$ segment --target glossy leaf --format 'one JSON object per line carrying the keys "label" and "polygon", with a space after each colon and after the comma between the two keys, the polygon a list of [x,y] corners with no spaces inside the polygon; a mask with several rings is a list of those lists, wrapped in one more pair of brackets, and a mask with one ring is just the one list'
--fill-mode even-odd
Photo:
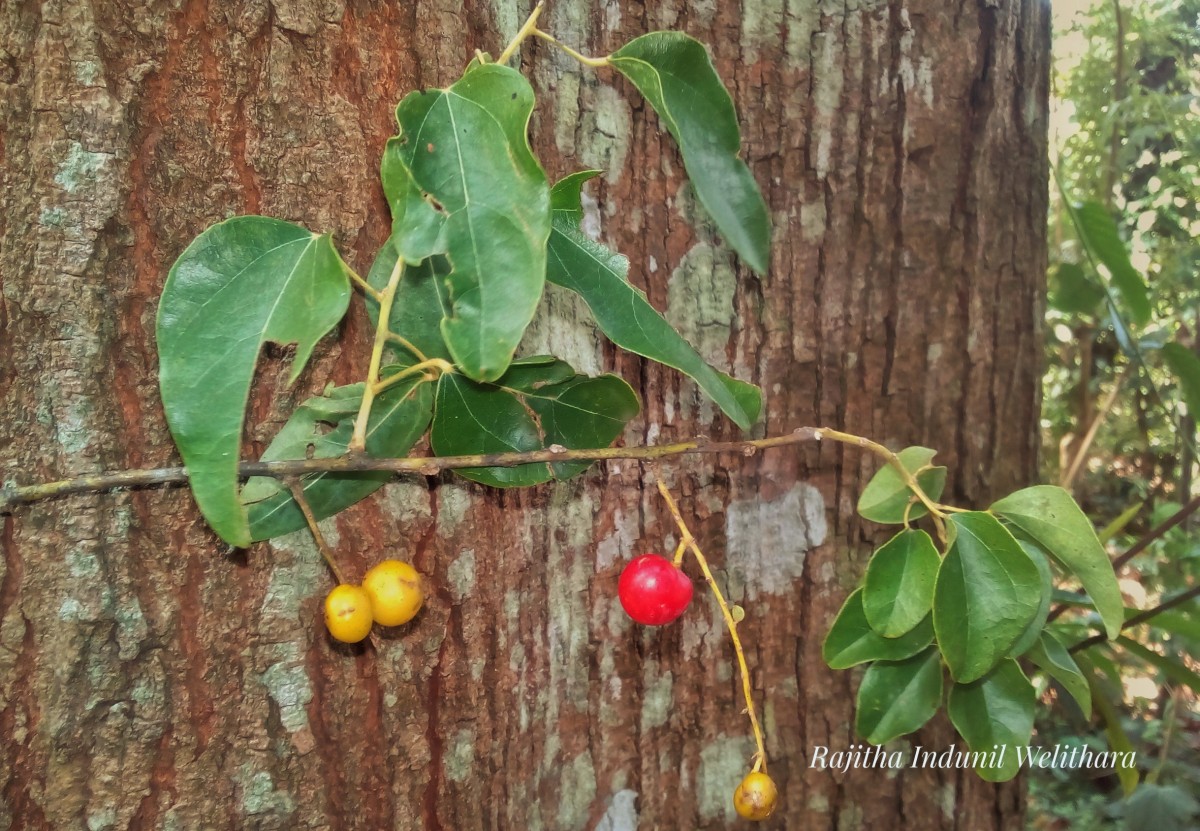
{"label": "glossy leaf", "polygon": [[1200,418],[1200,358],[1191,350],[1177,343],[1167,343],[1162,348],[1162,354],[1177,381],[1183,401],[1187,404],[1188,412],[1193,418]]}
{"label": "glossy leaf", "polygon": [[489,382],[502,376],[541,298],[545,280],[546,250],[551,220],[547,177],[529,148],[526,132],[534,101],[533,91],[520,72],[497,64],[474,65],[450,88],[414,92],[404,98],[395,112],[401,133],[386,144],[381,176],[393,216],[393,244],[408,263],[418,263],[435,254],[444,254],[451,267],[444,280],[447,313],[439,327],[454,362],[472,379]]}
{"label": "glossy leaf", "polygon": [[624,349],[684,372],[742,429],[749,429],[757,420],[761,406],[761,394],[757,387],[730,378],[712,368],[627,279],[628,260],[584,235],[579,229],[581,184],[594,173],[587,171],[567,177],[553,188],[554,221],[549,243],[547,279],[551,282],[575,292],[587,303],[599,327],[612,342]]}
{"label": "glossy leaf", "polygon": [[[361,400],[363,383],[329,389],[325,395],[311,398],[299,407],[263,454],[262,460],[317,458],[335,458],[346,453]],[[433,390],[430,384],[415,378],[401,381],[380,393],[373,403],[366,433],[366,453],[374,458],[403,457],[424,433],[432,415]],[[251,478],[243,489],[242,498],[247,504],[251,535],[254,540],[273,538],[305,527],[306,523],[290,492],[274,480]],[[368,496],[394,477],[388,472],[344,473],[322,472],[303,477],[302,484],[306,500],[318,520],[334,515]],[[385,378],[402,368],[390,365],[381,372]]]}
{"label": "glossy leaf", "polygon": [[1060,683],[1065,690],[1075,699],[1087,719],[1091,718],[1092,701],[1090,685],[1068,650],[1052,632],[1043,632],[1039,640],[1029,652],[1029,659],[1048,675]]}
{"label": "glossy leaf", "polygon": [[932,622],[927,618],[910,631],[898,638],[884,638],[870,627],[863,609],[862,590],[858,589],[849,596],[831,627],[823,645],[823,656],[828,666],[833,669],[844,669],[869,661],[881,660],[900,661],[915,655],[931,643],[933,636]]}
{"label": "glossy leaf", "polygon": [[[556,444],[568,448],[596,448],[610,445],[639,410],[638,398],[624,381],[612,374],[594,378],[578,375],[565,362],[550,358],[533,358],[514,362],[507,373],[495,384],[478,384],[456,374],[444,374],[439,381],[431,437],[432,448],[438,456],[523,452],[544,449]],[[469,479],[497,487],[526,486],[577,475],[591,464],[586,462],[545,464],[533,463],[512,467],[466,468],[455,472]]]}
{"label": "glossy leaf", "polygon": [[686,171],[700,201],[728,243],[758,274],[765,274],[769,266],[770,225],[764,200],[746,164],[739,157],[741,140],[732,99],[719,78],[703,44],[679,32],[654,32],[635,39],[608,57],[611,64],[638,88],[680,147]]}
{"label": "glossy leaf", "polygon": [[909,631],[926,617],[932,607],[934,588],[941,559],[931,539],[925,531],[905,529],[878,549],[869,562],[863,586],[863,603],[865,614],[872,628],[885,637],[895,638]]}
{"label": "glossy leaf", "polygon": [[[913,521],[927,514],[926,508],[907,487],[898,471],[890,464],[884,464],[870,480],[860,496],[857,509],[864,518],[883,524],[899,524],[905,522],[905,512],[911,500],[915,503],[908,510],[908,518]],[[939,499],[944,488],[946,473],[946,467],[931,467],[917,475],[917,471],[929,465],[937,451],[927,448],[914,446],[902,450],[897,454],[904,468],[915,475],[923,491],[933,500]]]}
{"label": "glossy leaf", "polygon": [[1006,659],[984,677],[969,684],[955,684],[950,691],[947,710],[953,724],[973,752],[989,753],[997,746],[1006,746],[1002,764],[976,766],[976,772],[986,781],[999,782],[1011,780],[1020,771],[1016,748],[1027,746],[1032,735],[1036,698],[1035,691],[1014,659]]}
{"label": "glossy leaf", "polygon": [[941,703],[943,684],[942,664],[937,648],[930,647],[917,655],[900,662],[876,661],[867,668],[858,692],[856,708],[856,732],[870,744],[882,744],[919,729],[935,715]]}
{"label": "glossy leaf", "polygon": [[1124,617],[1122,597],[1113,568],[1090,520],[1086,517],[1067,491],[1055,486],[1042,485],[1020,490],[994,503],[990,510],[1017,528],[1077,577],[1094,602],[1110,638],[1115,638],[1121,627]]}
{"label": "glossy leaf", "polygon": [[995,667],[1014,645],[1038,612],[1042,588],[1041,574],[1029,555],[994,517],[984,512],[965,512],[950,515],[954,538],[939,570],[933,608],[933,619],[939,645],[953,678],[960,683],[975,681]]}
{"label": "glossy leaf", "polygon": [[328,235],[316,235],[299,226],[269,218],[248,216],[231,219],[208,228],[181,254],[169,273],[158,309],[157,342],[160,359],[160,386],[167,420],[189,474],[190,485],[201,512],[219,536],[231,545],[244,546],[250,543],[249,521],[238,495],[238,466],[245,408],[262,343],[297,344],[289,380],[293,382],[305,366],[316,342],[338,324],[347,309],[350,292],[345,268]]}
{"label": "glossy leaf", "polygon": [[1107,209],[1100,203],[1089,201],[1078,207],[1074,211],[1083,244],[1094,257],[1105,265],[1111,275],[1113,282],[1133,320],[1141,325],[1147,323],[1151,316],[1151,307],[1146,284],[1141,274],[1132,266],[1126,245],[1121,239],[1116,223]]}
{"label": "glossy leaf", "polygon": [[1048,299],[1050,306],[1064,313],[1095,317],[1106,296],[1104,289],[1094,278],[1087,275],[1078,264],[1064,262],[1057,265]]}
{"label": "glossy leaf", "polygon": [[1041,582],[1041,590],[1037,612],[1015,644],[1009,651],[1008,655],[1015,658],[1025,654],[1037,642],[1043,631],[1053,603],[1054,589],[1053,583],[1054,579],[1048,560],[1044,552],[1035,545],[1019,538],[1018,542],[1034,563],[1038,570]]}

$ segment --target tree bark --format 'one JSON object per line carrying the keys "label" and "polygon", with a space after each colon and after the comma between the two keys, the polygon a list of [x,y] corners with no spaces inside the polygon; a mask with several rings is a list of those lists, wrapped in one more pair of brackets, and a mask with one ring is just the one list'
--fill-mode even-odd
{"label": "tree bark", "polygon": [[[3,520],[0,590],[0,827],[27,829],[718,829],[735,825],[730,797],[752,754],[731,648],[715,607],[702,592],[681,625],[655,631],[631,626],[614,599],[621,564],[636,553],[670,550],[675,531],[652,483],[666,479],[737,603],[782,803],[767,828],[1017,829],[1022,826],[1022,785],[989,786],[967,771],[810,771],[813,747],[852,745],[855,673],[828,671],[819,657],[825,631],[885,530],[857,518],[854,501],[878,462],[843,446],[810,446],[749,458],[603,464],[573,482],[504,493],[445,476],[404,479],[324,526],[353,576],[386,555],[411,559],[434,587],[421,617],[369,649],[334,646],[319,619],[328,578],[306,533],[230,552],[208,532],[185,488],[78,496],[21,508]],[[956,501],[979,505],[1035,476],[1045,241],[1048,8],[1037,0],[655,3],[554,0],[541,24],[585,53],[604,54],[652,28],[680,28],[708,43],[743,120],[744,153],[767,198],[775,226],[772,272],[759,280],[700,222],[674,143],[616,73],[586,71],[542,42],[525,44],[521,60],[540,95],[531,138],[551,177],[598,166],[585,225],[631,258],[631,278],[716,365],[763,386],[766,435],[813,423],[869,435],[897,448],[918,442],[939,449]],[[116,468],[178,464],[157,397],[154,313],[169,263],[207,225],[239,212],[272,215],[328,231],[361,274],[389,231],[376,165],[405,91],[452,82],[477,48],[497,54],[530,9],[524,0],[153,0],[138,4],[83,0],[5,1],[0,22],[0,477],[24,483]],[[627,443],[739,434],[678,374],[617,351],[597,334],[580,304],[553,290],[523,349],[559,353],[582,371],[617,371],[639,390],[645,410],[625,434]],[[250,436],[261,450],[295,403],[330,380],[348,384],[364,374],[370,327],[359,305],[291,391],[285,388],[285,350],[269,349],[252,405]],[[942,720],[914,739],[926,747],[947,747],[953,734]]]}

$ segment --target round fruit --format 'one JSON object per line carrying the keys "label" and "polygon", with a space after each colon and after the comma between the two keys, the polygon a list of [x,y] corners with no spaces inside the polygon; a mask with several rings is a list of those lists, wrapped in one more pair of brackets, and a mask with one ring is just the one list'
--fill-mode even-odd
{"label": "round fruit", "polygon": [[776,785],[767,774],[760,772],[751,772],[744,778],[735,791],[734,798],[735,809],[742,818],[760,822],[770,816],[775,807],[778,793]]}
{"label": "round fruit", "polygon": [[423,604],[423,595],[420,575],[410,564],[396,560],[385,560],[368,571],[363,581],[363,587],[369,596],[375,621],[383,626],[394,626],[406,623],[414,618]]}
{"label": "round fruit", "polygon": [[372,624],[372,609],[370,597],[363,588],[350,584],[341,584],[334,588],[327,597],[325,603],[325,620],[330,633],[336,640],[348,643],[356,643],[365,639],[370,632]]}
{"label": "round fruit", "polygon": [[620,601],[624,609],[634,621],[644,625],[663,625],[674,621],[685,611],[693,596],[693,584],[687,576],[667,558],[657,555],[641,555],[628,563],[619,578],[618,591]]}

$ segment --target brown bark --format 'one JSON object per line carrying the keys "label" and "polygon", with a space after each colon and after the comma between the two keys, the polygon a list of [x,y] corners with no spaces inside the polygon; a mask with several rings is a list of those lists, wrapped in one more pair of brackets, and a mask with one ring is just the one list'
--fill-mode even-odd
{"label": "brown bark", "polygon": [[[682,625],[657,632],[630,627],[613,598],[622,561],[669,545],[673,528],[651,484],[665,476],[747,620],[742,625],[783,804],[769,828],[1018,829],[1021,786],[991,787],[964,771],[834,773],[806,769],[813,745],[851,745],[854,674],[824,669],[820,640],[882,531],[854,516],[854,500],[878,462],[843,447],[822,445],[732,462],[704,458],[654,469],[613,461],[570,483],[502,494],[453,478],[407,479],[327,524],[348,570],[357,575],[386,553],[411,558],[435,587],[426,609],[411,628],[384,636],[378,651],[332,646],[318,619],[327,578],[305,534],[230,553],[205,529],[184,489],[82,496],[25,507],[3,521],[0,591],[0,828],[713,829],[733,825],[729,797],[751,754],[729,643],[712,604],[697,602]],[[560,38],[598,55],[651,28],[678,27],[709,43],[743,118],[746,153],[777,224],[772,273],[760,281],[739,265],[696,218],[678,154],[646,108],[612,73],[588,73],[539,42],[525,46],[522,60],[541,96],[532,138],[552,177],[589,165],[606,169],[587,220],[632,259],[631,278],[718,364],[764,387],[768,435],[813,423],[940,449],[956,500],[979,504],[1035,474],[1044,246],[1047,10],[1041,2],[608,3],[556,0],[542,20]],[[157,400],[153,315],[168,265],[197,232],[232,213],[261,212],[330,231],[360,272],[387,235],[386,208],[374,176],[395,103],[408,88],[449,83],[477,48],[498,52],[528,10],[526,3],[338,0],[182,0],[133,3],[6,0],[0,11],[0,477],[24,482],[177,461]],[[683,379],[604,344],[575,303],[553,291],[528,347],[559,352],[584,370],[613,369],[639,388],[645,407],[627,442],[737,434]],[[270,354],[253,407],[254,439],[268,439],[295,400],[330,379],[347,383],[364,372],[368,323],[358,308],[291,392],[284,389],[280,350]],[[926,748],[952,741],[944,722],[919,734]]]}

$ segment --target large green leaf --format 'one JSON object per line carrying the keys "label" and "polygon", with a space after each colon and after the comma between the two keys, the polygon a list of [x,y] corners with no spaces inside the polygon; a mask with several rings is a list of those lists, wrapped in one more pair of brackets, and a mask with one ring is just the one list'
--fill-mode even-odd
{"label": "large green leaf", "polygon": [[1041,574],[1030,556],[994,517],[984,512],[963,512],[950,516],[954,539],[939,569],[933,607],[933,619],[939,645],[953,678],[960,683],[969,683],[988,673],[1011,649],[1038,611],[1042,588]]}
{"label": "large green leaf", "polygon": [[722,411],[743,429],[749,429],[757,419],[761,405],[761,394],[757,387],[730,379],[712,368],[627,279],[628,263],[627,259],[590,239],[580,231],[580,187],[594,172],[586,171],[564,178],[553,188],[554,222],[549,242],[547,280],[579,294],[587,304],[604,334],[621,348],[679,370],[691,377]]}
{"label": "large green leaf", "polygon": [[928,617],[910,631],[897,638],[884,638],[870,627],[863,608],[861,588],[852,593],[847,599],[830,629],[823,644],[823,656],[828,666],[833,669],[845,669],[865,662],[878,660],[899,661],[909,658],[922,650],[931,643],[933,636],[933,627]]}
{"label": "large green leaf", "polygon": [[1200,418],[1200,358],[1191,350],[1177,343],[1167,343],[1162,348],[1163,356],[1177,381],[1181,395],[1188,408],[1188,413],[1194,418]]}
{"label": "large green leaf", "polygon": [[1068,650],[1053,633],[1046,631],[1030,651],[1029,656],[1030,660],[1048,675],[1058,681],[1062,686],[1076,701],[1087,719],[1091,718],[1092,700],[1090,685]]}
{"label": "large green leaf", "polygon": [[1117,226],[1108,209],[1098,202],[1089,201],[1074,209],[1082,243],[1096,259],[1105,265],[1132,318],[1139,324],[1146,324],[1151,316],[1151,307],[1146,284],[1141,274],[1132,266],[1125,243],[1121,240]]}
{"label": "large green leaf", "polygon": [[867,668],[858,692],[856,708],[856,731],[870,744],[882,744],[918,729],[931,719],[940,706],[943,684],[941,660],[937,648],[929,647],[923,652],[902,662],[876,661]]}
{"label": "large green leaf", "polygon": [[[363,383],[329,389],[323,396],[311,398],[297,409],[264,453],[261,460],[339,457],[346,452],[362,397]],[[403,380],[382,391],[373,402],[366,433],[366,453],[378,458],[403,457],[425,432],[432,414],[433,390],[431,385],[416,377]],[[274,479],[251,478],[243,489],[242,498],[247,504],[252,539],[257,540],[273,538],[306,526],[306,521],[290,492]],[[302,485],[306,500],[318,520],[333,515],[368,496],[392,478],[393,474],[385,471],[360,473],[321,472],[304,477]],[[402,368],[390,365],[383,370],[384,378]]]}
{"label": "large green leaf", "polygon": [[[860,496],[857,509],[864,518],[883,524],[899,524],[905,521],[906,510],[911,521],[926,515],[927,510],[905,483],[899,472],[890,464],[884,464],[870,480]],[[903,467],[912,474],[916,474],[917,483],[931,500],[939,499],[944,488],[946,473],[946,467],[929,467],[930,463],[937,451],[927,448],[915,446],[903,449],[897,455]]]}
{"label": "large green leaf", "polygon": [[[567,448],[599,448],[611,444],[640,409],[632,388],[614,374],[593,378],[577,374],[565,361],[539,357],[514,362],[507,373],[495,384],[480,384],[455,374],[444,374],[439,381],[431,437],[432,450],[439,456],[535,451],[558,445]],[[497,487],[525,486],[576,475],[590,466],[587,462],[533,463],[510,467],[485,467],[461,469],[455,472],[469,479]]]}
{"label": "large green leaf", "polygon": [[1011,780],[1019,770],[1019,760],[1015,748],[1027,746],[1032,734],[1036,699],[1035,691],[1014,659],[1006,659],[986,676],[969,684],[955,684],[950,691],[947,710],[953,724],[973,752],[990,754],[997,746],[1004,747],[1003,755],[988,756],[987,763],[976,766],[976,771],[984,780],[996,782]]}
{"label": "large green leaf", "polygon": [[686,171],[700,201],[730,245],[758,274],[765,274],[769,266],[770,226],[765,203],[749,170],[739,156],[741,140],[732,99],[721,82],[703,44],[679,32],[656,32],[638,37],[608,57],[611,64],[633,83],[659,115],[662,123],[679,144]]}
{"label": "large green leaf", "polygon": [[435,254],[444,254],[452,267],[444,279],[447,313],[439,327],[450,353],[465,374],[478,381],[492,381],[502,376],[541,298],[545,280],[546,248],[551,222],[549,187],[545,174],[529,147],[526,132],[534,101],[533,91],[521,73],[498,64],[474,65],[450,88],[415,92],[405,97],[395,111],[401,134],[388,141],[380,174],[393,215],[393,244],[408,263],[417,263]]}
{"label": "large green leaf", "polygon": [[1055,486],[1043,485],[1020,490],[994,503],[989,510],[1013,525],[1076,576],[1093,600],[1111,638],[1115,638],[1124,620],[1123,602],[1117,580],[1109,559],[1098,539],[1094,527],[1066,490]]}
{"label": "large green leaf", "polygon": [[932,607],[934,588],[940,563],[939,555],[929,535],[925,531],[905,529],[879,548],[871,558],[865,577],[863,589],[863,603],[865,614],[872,628],[886,637],[895,638],[909,631],[927,616]]}
{"label": "large green leaf", "polygon": [[158,309],[157,343],[160,359],[160,385],[167,421],[188,470],[191,489],[205,518],[221,538],[233,545],[246,546],[251,540],[246,512],[238,496],[238,466],[245,408],[262,343],[298,344],[289,380],[293,382],[305,366],[316,342],[339,322],[347,309],[350,293],[346,270],[328,235],[318,235],[290,223],[262,217],[233,217],[206,230],[181,254],[169,273]]}
{"label": "large green leaf", "polygon": [[1018,657],[1026,653],[1037,642],[1043,631],[1053,603],[1054,591],[1053,583],[1054,577],[1045,553],[1037,545],[1018,538],[1019,543],[1037,567],[1041,581],[1041,590],[1037,612],[1009,652],[1009,657]]}

